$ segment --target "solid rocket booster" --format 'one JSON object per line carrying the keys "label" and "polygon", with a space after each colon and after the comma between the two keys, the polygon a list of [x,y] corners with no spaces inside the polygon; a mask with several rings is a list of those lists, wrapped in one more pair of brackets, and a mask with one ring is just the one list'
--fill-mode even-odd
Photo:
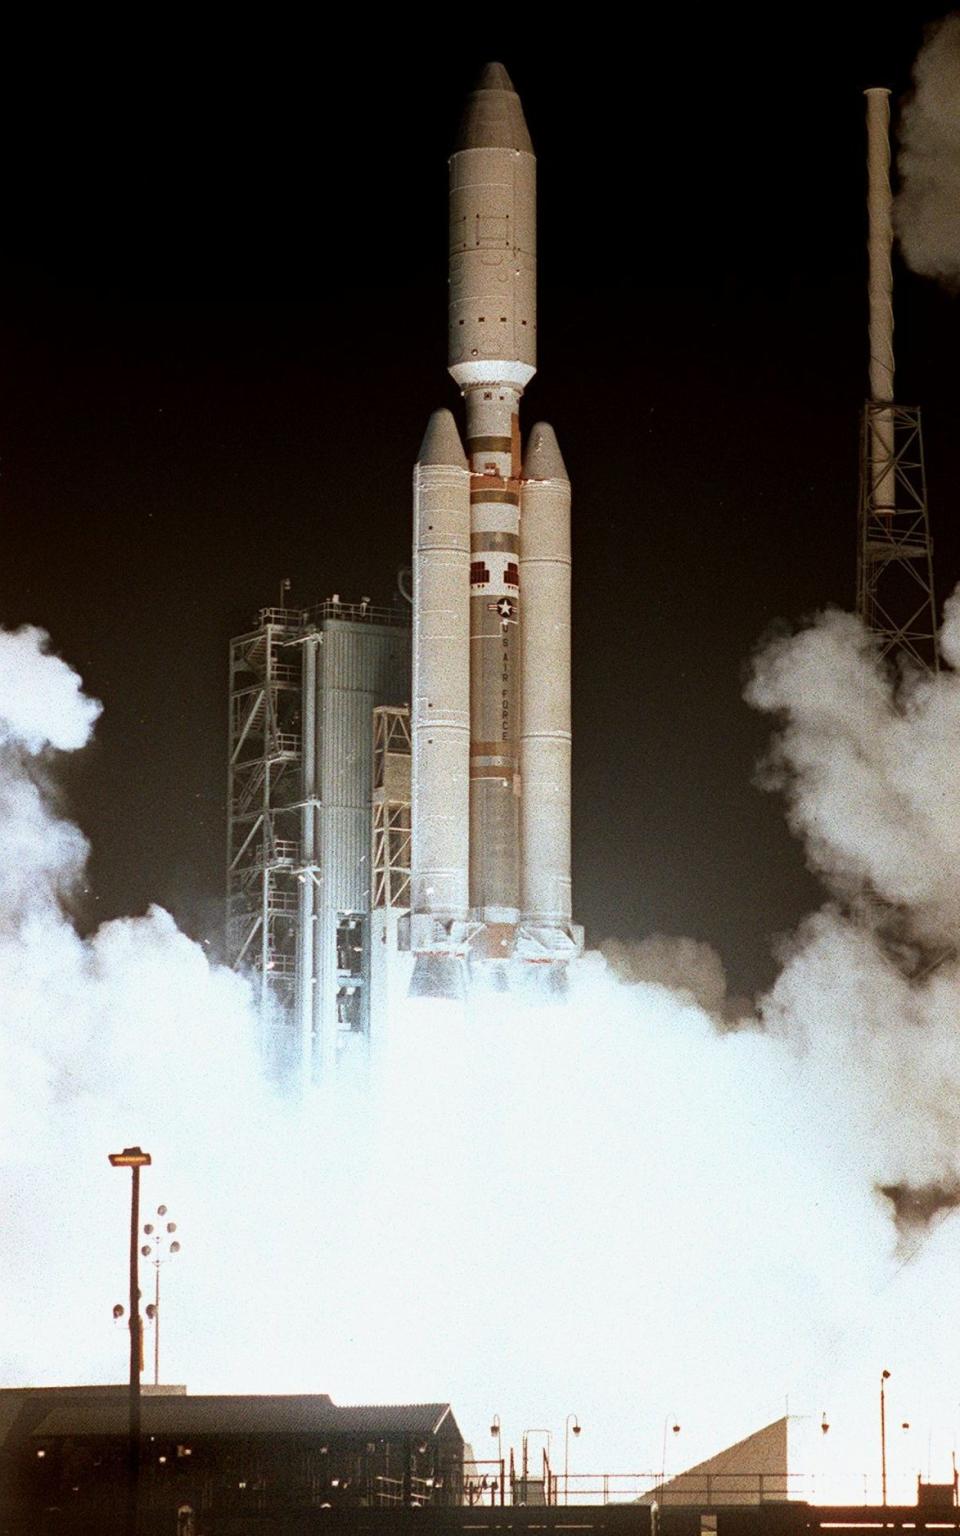
{"label": "solid rocket booster", "polygon": [[563,930],[570,927],[572,908],[570,861],[571,720],[570,715],[571,671],[570,611],[571,605],[570,484],[554,431],[542,422],[532,429],[524,462],[521,502],[520,580],[525,602],[521,633],[521,916],[525,925]]}
{"label": "solid rocket booster", "polygon": [[412,776],[412,822],[417,828],[417,853],[411,875],[411,910],[428,913],[442,921],[466,921],[469,904],[470,617],[469,592],[470,538],[469,470],[453,416],[448,410],[437,410],[430,419],[414,474],[413,646],[412,725],[415,770]]}
{"label": "solid rocket booster", "polygon": [[[450,165],[449,370],[466,400],[466,453],[449,412],[437,412],[431,419],[415,472],[413,767],[411,948],[424,960],[563,962],[580,951],[582,933],[571,924],[570,843],[570,625],[569,482],[552,429],[535,427],[522,466],[518,403],[536,368],[535,160],[521,105],[503,65],[490,64],[469,100]],[[418,991],[446,990],[435,964],[430,985],[420,965]]]}

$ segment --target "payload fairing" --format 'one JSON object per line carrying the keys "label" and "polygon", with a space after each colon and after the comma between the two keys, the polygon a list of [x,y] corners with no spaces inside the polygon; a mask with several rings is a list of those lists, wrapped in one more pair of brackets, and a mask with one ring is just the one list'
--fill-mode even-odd
{"label": "payload fairing", "polygon": [[415,995],[461,995],[468,975],[504,985],[523,974],[562,984],[568,962],[582,950],[582,930],[572,922],[570,858],[570,485],[554,433],[545,423],[533,427],[521,461],[519,401],[536,368],[535,160],[521,105],[503,66],[490,64],[470,98],[450,166],[449,369],[466,402],[466,453],[449,410],[434,412],[414,471],[411,908],[406,942],[416,958],[411,989]]}

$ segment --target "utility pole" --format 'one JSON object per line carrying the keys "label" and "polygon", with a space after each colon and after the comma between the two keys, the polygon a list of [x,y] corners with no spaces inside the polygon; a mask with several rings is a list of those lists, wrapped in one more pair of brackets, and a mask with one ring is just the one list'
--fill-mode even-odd
{"label": "utility pole", "polygon": [[130,1330],[128,1470],[125,1536],[137,1536],[141,1429],[140,1381],[142,1366],[142,1324],[139,1306],[139,1216],[140,1168],[151,1164],[151,1156],[139,1147],[131,1147],[118,1154],[109,1154],[109,1161],[113,1167],[130,1167],[132,1175],[129,1274],[130,1298],[129,1326]]}

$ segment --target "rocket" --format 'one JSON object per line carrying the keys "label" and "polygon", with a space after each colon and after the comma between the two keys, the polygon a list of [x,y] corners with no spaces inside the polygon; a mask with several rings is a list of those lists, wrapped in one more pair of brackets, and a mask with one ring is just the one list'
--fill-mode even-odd
{"label": "rocket", "polygon": [[482,978],[501,988],[536,980],[550,991],[562,987],[568,963],[582,951],[582,930],[572,922],[570,859],[570,483],[552,427],[534,425],[521,452],[520,400],[536,369],[536,163],[521,104],[503,65],[489,64],[469,99],[450,164],[448,367],[465,401],[465,445],[450,410],[437,410],[430,419],[414,472],[411,905],[407,938],[415,958],[411,994],[457,996]]}

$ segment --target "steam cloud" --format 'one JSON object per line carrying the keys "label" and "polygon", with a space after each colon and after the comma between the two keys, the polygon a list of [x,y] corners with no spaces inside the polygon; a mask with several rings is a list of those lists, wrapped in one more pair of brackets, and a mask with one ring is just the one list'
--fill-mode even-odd
{"label": "steam cloud", "polygon": [[879,662],[872,640],[851,615],[828,611],[798,635],[776,639],[758,655],[746,697],[754,706],[780,715],[781,727],[761,776],[767,787],[784,792],[791,827],[804,842],[808,863],[833,896],[784,946],[782,975],[760,1008],[766,1028],[803,1050],[808,1061],[818,1063],[828,1096],[838,1084],[844,1096],[837,1108],[857,1125],[880,1190],[890,1202],[902,1233],[916,1230],[955,1204],[960,1162],[960,1108],[954,1086],[960,1079],[960,1037],[957,1029],[960,971],[956,947],[960,909],[960,811],[952,766],[960,747],[960,644],[960,598],[956,592],[946,605],[940,652],[948,667],[937,677],[908,673],[897,689]]}
{"label": "steam cloud", "polygon": [[694,1003],[718,1023],[736,1022],[742,1015],[752,1013],[749,1004],[728,996],[726,976],[721,958],[709,944],[688,938],[659,935],[652,935],[642,940],[631,943],[610,939],[601,944],[601,952],[615,976],[628,983],[640,982],[663,987],[676,998],[686,1003]]}
{"label": "steam cloud", "polygon": [[953,286],[960,282],[960,13],[953,13],[931,27],[913,71],[914,87],[901,112],[899,162],[901,189],[895,205],[896,224],[904,257],[914,271],[937,278]]}
{"label": "steam cloud", "polygon": [[48,746],[69,751],[86,746],[101,709],[101,704],[82,695],[80,678],[61,659],[49,653],[49,636],[40,628],[25,626],[14,632],[0,631],[0,745],[21,746],[34,755]]}
{"label": "steam cloud", "polygon": [[[494,1411],[514,1444],[529,1425],[562,1425],[573,1408],[584,1427],[571,1470],[660,1468],[665,1413],[683,1423],[683,1443],[670,1439],[674,1471],[782,1413],[784,1391],[833,1423],[818,1469],[825,1478],[868,1465],[878,1349],[914,1422],[951,1423],[960,1345],[946,1321],[943,1276],[958,1263],[951,1222],[936,1224],[918,1259],[904,1268],[888,1212],[926,1215],[923,1191],[955,1189],[960,1167],[960,1100],[942,1085],[960,1080],[957,960],[944,954],[959,905],[953,789],[960,734],[958,678],[916,682],[897,706],[855,621],[834,613],[758,656],[749,698],[782,719],[768,772],[832,897],[785,947],[783,973],[755,1019],[732,1031],[721,963],[706,945],[660,939],[585,957],[568,1008],[514,1011],[505,997],[468,1019],[412,1003],[372,1084],[287,1104],[263,1087],[245,983],[208,960],[162,910],[107,924],[86,942],[73,930],[63,903],[82,868],[86,845],[50,797],[51,751],[80,748],[98,712],[38,630],[0,637],[0,1002],[0,1189],[6,1220],[0,1255],[0,1379],[10,1383],[123,1379],[127,1338],[109,1319],[124,1290],[128,1194],[105,1154],[137,1141],[155,1157],[144,1177],[144,1213],[162,1199],[179,1221],[184,1251],[164,1272],[164,1378],[200,1391],[329,1391],[342,1401],[449,1400],[481,1457]],[[943,653],[960,659],[960,603],[951,602]]]}

